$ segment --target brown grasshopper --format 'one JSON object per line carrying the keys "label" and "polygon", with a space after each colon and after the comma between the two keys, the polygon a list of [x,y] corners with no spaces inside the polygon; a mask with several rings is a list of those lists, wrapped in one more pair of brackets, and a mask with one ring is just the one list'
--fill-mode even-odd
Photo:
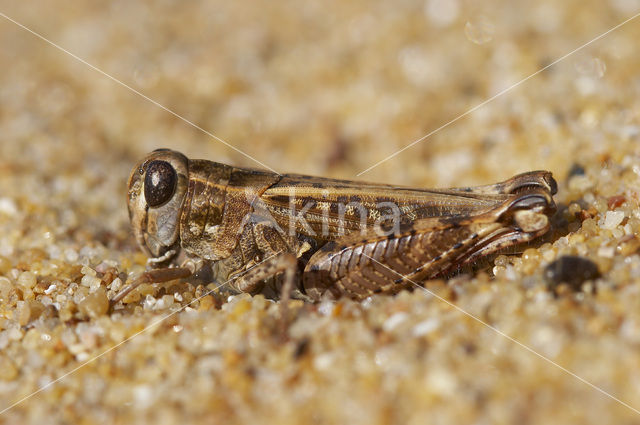
{"label": "brown grasshopper", "polygon": [[550,229],[550,217],[556,209],[553,199],[557,186],[549,171],[535,171],[521,174],[498,184],[466,188],[430,189],[409,188],[290,174],[281,175],[266,171],[236,167],[205,160],[190,160],[179,152],[162,149],[151,153],[133,168],[128,185],[128,204],[130,219],[139,245],[151,257],[149,261],[154,267],[121,291],[112,302],[118,302],[139,283],[166,281],[189,276],[208,267],[214,281],[225,282],[235,291],[254,293],[262,291],[266,281],[275,282],[284,297],[291,295],[312,301],[343,296],[362,299],[376,293],[394,293],[417,282],[444,275],[504,248],[530,241]]}

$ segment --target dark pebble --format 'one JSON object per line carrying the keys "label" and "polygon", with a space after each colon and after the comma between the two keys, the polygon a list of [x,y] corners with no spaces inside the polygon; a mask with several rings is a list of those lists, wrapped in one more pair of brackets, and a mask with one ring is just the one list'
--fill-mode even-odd
{"label": "dark pebble", "polygon": [[296,360],[302,357],[309,352],[310,344],[311,342],[309,338],[304,338],[298,342],[294,351],[293,356]]}
{"label": "dark pebble", "polygon": [[580,164],[574,163],[573,164],[568,173],[568,178],[570,178],[577,175],[584,175],[585,173],[585,169]]}
{"label": "dark pebble", "polygon": [[567,283],[573,290],[580,291],[583,281],[595,279],[601,275],[596,264],[590,260],[586,258],[578,256],[562,256],[547,266],[544,271],[544,277],[549,287],[555,290],[558,285],[562,283]]}

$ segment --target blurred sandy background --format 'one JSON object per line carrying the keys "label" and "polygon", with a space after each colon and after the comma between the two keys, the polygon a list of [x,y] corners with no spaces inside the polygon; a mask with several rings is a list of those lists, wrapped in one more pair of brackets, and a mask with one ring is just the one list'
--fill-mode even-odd
{"label": "blurred sandy background", "polygon": [[[113,316],[80,306],[106,268],[114,266],[122,275],[140,270],[145,262],[130,234],[125,202],[125,181],[133,164],[149,151],[165,146],[190,156],[257,168],[248,155],[276,170],[353,179],[360,172],[640,12],[638,0],[539,2],[438,0],[412,1],[240,1],[148,2],[0,2],[0,12],[249,155],[241,154],[0,16],[0,410],[182,306],[154,292],[163,305],[142,298],[138,310]],[[334,305],[298,307],[292,342],[282,345],[276,340],[276,307],[262,298],[240,297],[225,305],[194,305],[194,311],[179,314],[0,415],[0,423],[129,423],[133,421],[247,423],[550,423],[640,423],[640,415],[430,296],[420,292],[375,298],[363,305],[346,301]],[[640,246],[618,249],[636,238],[637,224],[640,116],[640,17],[572,55],[360,177],[365,180],[420,186],[470,185],[491,183],[531,169],[550,169],[561,183],[558,199],[565,211],[576,200],[574,211],[593,209],[588,227],[567,213],[564,234],[522,260],[502,258],[489,272],[435,285],[439,293],[635,408],[640,410]],[[553,299],[545,288],[541,269],[563,252],[592,257],[603,274],[599,294]],[[608,213],[619,206],[624,213],[620,222],[606,221]],[[618,194],[626,199],[617,206],[607,201]],[[585,171],[569,179],[571,166]]]}

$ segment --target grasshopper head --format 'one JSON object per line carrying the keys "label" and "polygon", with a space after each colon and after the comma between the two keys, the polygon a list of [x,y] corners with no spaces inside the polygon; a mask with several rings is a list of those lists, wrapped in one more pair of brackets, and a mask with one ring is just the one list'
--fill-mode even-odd
{"label": "grasshopper head", "polygon": [[131,224],[138,243],[144,251],[158,262],[162,262],[172,259],[179,252],[179,227],[181,210],[188,186],[188,159],[180,153],[166,149],[158,149],[147,156],[134,167],[130,175],[128,183],[128,207]]}

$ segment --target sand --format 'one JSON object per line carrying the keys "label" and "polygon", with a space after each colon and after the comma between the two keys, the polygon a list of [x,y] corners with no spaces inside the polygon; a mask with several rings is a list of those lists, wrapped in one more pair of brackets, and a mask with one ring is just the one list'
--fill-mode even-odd
{"label": "sand", "polygon": [[[0,12],[42,35],[55,47],[0,15],[0,423],[256,423],[445,424],[640,423],[640,95],[640,21],[631,21],[555,64],[559,59],[639,12],[640,4],[632,0],[551,2],[434,0],[410,1],[249,2],[232,2],[32,2],[2,2]],[[552,170],[559,184],[554,230],[518,255],[499,255],[482,270],[428,283],[427,289],[353,302],[292,303],[288,339],[282,342],[278,304],[262,296],[205,294],[214,287],[185,281],[140,287],[123,308],[109,312],[108,299],[147,265],[131,233],[125,202],[127,177],[133,165],[149,151],[162,147],[234,165],[423,187],[489,184],[532,169]],[[598,272],[558,284],[545,268],[565,255],[575,255],[594,263]],[[430,136],[360,176],[356,175],[424,136]]]}

